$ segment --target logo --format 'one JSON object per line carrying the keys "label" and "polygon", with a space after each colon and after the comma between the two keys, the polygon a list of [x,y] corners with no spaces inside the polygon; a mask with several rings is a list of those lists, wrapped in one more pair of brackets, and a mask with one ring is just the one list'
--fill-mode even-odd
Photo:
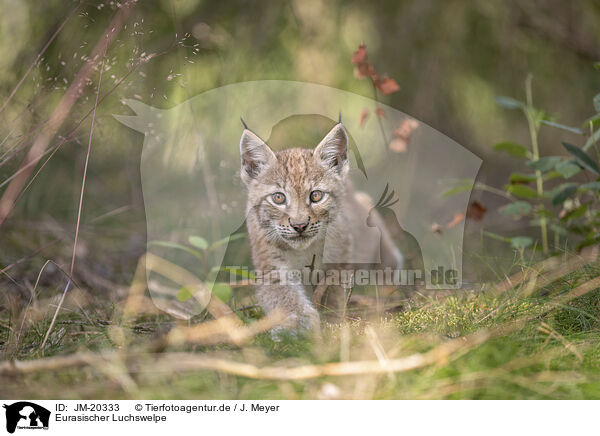
{"label": "logo", "polygon": [[[462,285],[463,231],[472,188],[482,160],[473,153],[429,126],[393,108],[345,91],[311,83],[268,80],[232,84],[207,91],[169,109],[154,108],[134,99],[123,101],[136,115],[116,115],[116,119],[145,135],[140,168],[147,228],[147,258],[145,263],[149,293],[157,307],[179,318],[188,319],[204,310],[212,295],[230,296],[232,282],[254,284],[270,277],[252,269],[248,232],[248,186],[256,186],[255,195],[265,199],[272,214],[260,227],[278,244],[308,247],[318,252],[313,265],[310,258],[288,270],[292,280],[308,286],[325,280],[326,285],[411,287],[424,285],[428,289],[460,289]],[[259,175],[270,163],[272,154],[297,147],[319,150],[307,168],[305,178],[310,183],[309,169],[324,167],[353,187],[353,195],[347,197],[346,209],[335,207],[337,199],[326,192],[340,188],[332,176],[326,183],[317,178],[325,191],[315,189],[315,201],[308,196],[311,192],[274,192],[270,174]],[[174,286],[173,265],[192,273],[204,286],[193,284],[186,279]],[[362,111],[376,104],[378,115],[369,121],[361,117]],[[330,225],[329,212],[347,225]],[[352,241],[356,249],[345,249],[340,238]],[[344,209],[349,215],[334,213]],[[451,187],[456,195],[446,194]]]}
{"label": "logo", "polygon": [[14,433],[16,429],[48,429],[51,412],[43,407],[31,402],[22,401],[7,405],[2,405],[6,410],[6,428],[9,433]]}

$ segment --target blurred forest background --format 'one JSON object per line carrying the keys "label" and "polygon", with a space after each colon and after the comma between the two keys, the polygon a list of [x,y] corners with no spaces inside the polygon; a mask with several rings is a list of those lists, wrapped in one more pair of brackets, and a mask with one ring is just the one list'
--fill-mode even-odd
{"label": "blurred forest background", "polygon": [[[140,0],[118,19],[100,69],[97,64],[84,79],[84,83],[18,193],[18,200],[0,227],[0,292],[20,294],[27,300],[35,283],[51,295],[61,292],[69,272],[92,118],[94,123],[79,230],[74,281],[95,291],[119,290],[131,284],[138,259],[146,250],[145,223],[139,168],[144,136],[119,123],[112,114],[133,114],[121,99],[136,98],[148,105],[168,109],[206,90],[241,81],[275,79],[315,82],[373,98],[372,83],[355,77],[352,56],[362,42],[368,47],[369,59],[379,72],[395,79],[401,89],[379,99],[449,136],[483,159],[478,181],[501,188],[511,173],[528,169],[523,163],[491,149],[502,140],[529,144],[530,132],[522,114],[496,105],[495,96],[504,95],[525,101],[525,78],[531,73],[533,102],[561,124],[581,127],[582,121],[595,113],[591,98],[600,91],[600,73],[593,65],[600,60],[600,3],[594,0],[470,1],[399,0],[395,1],[313,0],[266,1]],[[1,0],[0,9],[0,194],[5,193],[38,134],[48,127],[48,121],[98,44],[103,54],[103,34],[124,3],[115,1],[27,0]],[[465,249],[485,255],[504,245],[497,241],[480,239],[481,228],[501,234],[534,233],[527,220],[505,219],[495,209],[506,201],[493,193],[477,191],[471,197],[489,210],[481,220],[467,220],[467,233],[477,236],[469,240]],[[570,132],[542,125],[539,138],[541,155],[566,155],[561,140],[581,146],[585,139]],[[54,260],[38,275],[48,258]],[[97,111],[93,111],[99,87]]]}
{"label": "blurred forest background", "polygon": [[[279,79],[315,82],[372,97],[374,92],[369,82],[355,78],[350,60],[358,45],[364,42],[378,71],[396,79],[401,89],[382,101],[432,126],[483,158],[484,163],[478,179],[491,185],[501,184],[518,163],[491,150],[493,145],[504,140],[528,143],[527,125],[520,114],[506,111],[493,102],[496,95],[509,95],[524,101],[526,75],[532,73],[534,102],[566,125],[578,125],[593,112],[591,97],[598,89],[599,74],[592,66],[600,57],[600,5],[595,1],[565,2],[551,0],[490,2],[383,1],[377,2],[300,0],[283,2],[159,0],[139,2],[130,12],[122,29],[108,49],[93,137],[81,224],[80,260],[88,256],[89,274],[118,282],[131,276],[137,257],[145,250],[144,217],[138,164],[144,137],[117,122],[111,115],[130,113],[120,100],[131,97],[160,108],[169,108],[197,94],[222,85],[250,80]],[[116,12],[118,2],[91,2],[3,0],[0,21],[0,91],[5,100],[59,27],[65,24],[0,114],[0,134],[3,157],[0,178],[4,183],[17,170],[35,130],[47,120]],[[91,117],[98,77],[98,71],[91,73],[84,90],[48,150],[69,135],[19,201],[0,232],[0,259],[4,267],[58,239],[47,251],[70,258]],[[562,132],[548,128],[541,130],[542,155],[558,153]],[[47,254],[33,257],[17,267],[37,274]],[[482,222],[493,227],[515,227],[515,222],[497,223],[492,212]],[[498,201],[493,194],[472,194],[486,207]],[[87,114],[74,133],[73,128]]]}

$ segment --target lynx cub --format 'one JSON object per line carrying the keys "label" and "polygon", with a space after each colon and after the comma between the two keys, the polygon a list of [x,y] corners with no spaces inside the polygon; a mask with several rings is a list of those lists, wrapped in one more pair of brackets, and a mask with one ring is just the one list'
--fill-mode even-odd
{"label": "lynx cub", "polygon": [[[349,180],[348,137],[342,124],[338,123],[314,149],[293,148],[275,152],[262,140],[248,129],[244,130],[240,141],[241,163],[241,176],[248,192],[246,212],[252,258],[255,269],[263,273],[272,272],[300,271],[308,265],[323,271],[333,268],[343,268],[348,265],[324,263],[323,254],[326,237],[328,241],[328,252],[338,259],[353,259],[353,252],[375,253],[382,263],[397,269],[402,267],[402,256],[381,224],[381,239],[364,238],[364,218],[372,207],[370,199],[366,194],[354,192]],[[314,329],[320,326],[320,317],[307,294],[314,289],[300,280],[286,283],[272,279],[269,283],[257,284],[257,300],[266,313],[279,308],[288,314],[286,327],[293,329]],[[371,212],[369,220],[382,220],[376,213]]]}

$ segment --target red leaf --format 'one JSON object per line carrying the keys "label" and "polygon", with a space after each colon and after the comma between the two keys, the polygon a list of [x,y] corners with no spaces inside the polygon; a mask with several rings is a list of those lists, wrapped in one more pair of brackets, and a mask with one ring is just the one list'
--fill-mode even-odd
{"label": "red leaf", "polygon": [[487,212],[487,208],[477,201],[473,201],[469,206],[467,210],[467,215],[466,213],[467,218],[472,219],[476,221],[481,221],[486,213]]}
{"label": "red leaf", "polygon": [[410,119],[406,119],[401,122],[399,127],[394,130],[393,133],[394,137],[390,143],[389,146],[392,151],[399,152],[406,152],[408,144],[410,142],[413,131],[418,128],[419,124],[416,120]]}
{"label": "red leaf", "polygon": [[379,81],[379,76],[376,72],[372,64],[367,64],[368,68],[367,70],[367,74],[371,79],[374,83],[378,81]]}
{"label": "red leaf", "polygon": [[367,54],[366,45],[364,44],[360,44],[358,49],[353,53],[352,59],[352,63],[356,64],[356,65],[365,63],[367,59]]}
{"label": "red leaf", "polygon": [[398,91],[399,87],[395,80],[388,77],[381,78],[376,72],[372,64],[367,62],[367,50],[365,44],[361,44],[353,54],[351,61],[355,66],[354,71],[355,77],[362,79],[368,77],[372,80],[375,87],[381,91],[384,95],[388,95]]}
{"label": "red leaf", "polygon": [[361,64],[357,64],[354,70],[354,74],[356,78],[362,79],[363,78],[376,76],[376,74],[374,68],[372,64],[366,63],[359,63]]}
{"label": "red leaf", "polygon": [[361,44],[358,49],[354,53],[352,58],[352,62],[355,66],[354,73],[355,77],[362,79],[368,77],[375,81],[378,77],[372,64],[367,62],[367,52],[365,44]]}
{"label": "red leaf", "polygon": [[363,109],[360,114],[359,119],[359,127],[363,127],[370,114],[369,110],[367,108],[363,108]]}
{"label": "red leaf", "polygon": [[405,139],[396,137],[391,140],[389,144],[389,146],[390,150],[395,152],[397,153],[401,153],[406,152],[407,148],[407,142]]}
{"label": "red leaf", "polygon": [[386,78],[380,79],[375,80],[374,83],[377,89],[378,89],[385,95],[389,95],[396,92],[400,89],[398,85],[395,80],[387,77]]}
{"label": "red leaf", "polygon": [[376,114],[381,118],[385,118],[385,114],[382,108],[378,107],[376,109]]}
{"label": "red leaf", "polygon": [[405,139],[410,140],[413,132],[417,129],[419,125],[418,121],[411,119],[406,119],[401,122],[399,127],[395,129],[393,133],[396,137]]}
{"label": "red leaf", "polygon": [[465,214],[461,213],[456,213],[453,218],[449,223],[447,223],[445,227],[448,229],[452,228],[454,227],[465,219]]}

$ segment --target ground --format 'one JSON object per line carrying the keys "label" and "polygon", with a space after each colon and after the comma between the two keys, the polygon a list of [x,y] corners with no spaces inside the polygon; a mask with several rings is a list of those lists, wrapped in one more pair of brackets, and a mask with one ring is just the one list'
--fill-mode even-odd
{"label": "ground", "polygon": [[[460,293],[416,294],[403,301],[401,309],[391,313],[384,308],[352,314],[346,322],[325,322],[321,337],[290,335],[273,339],[269,333],[258,333],[236,343],[218,339],[209,341],[190,336],[183,340],[172,341],[174,331],[186,331],[197,327],[182,324],[163,314],[142,314],[130,319],[119,318],[119,304],[104,302],[99,299],[70,301],[60,315],[42,353],[40,348],[51,318],[31,309],[25,323],[14,311],[5,310],[0,320],[0,343],[4,359],[44,362],[53,356],[76,356],[78,352],[92,353],[84,363],[20,374],[5,371],[1,382],[3,398],[285,399],[348,398],[375,399],[600,399],[600,291],[593,278],[600,274],[600,263],[592,263],[564,275],[544,286],[519,285],[509,289],[487,285],[481,289]],[[413,367],[374,371],[372,365],[384,367],[394,361],[402,367],[409,356],[425,360]],[[258,312],[239,312],[247,326],[256,326]],[[368,362],[350,375],[331,375],[346,371],[349,362]],[[299,367],[313,375],[299,375]]]}

